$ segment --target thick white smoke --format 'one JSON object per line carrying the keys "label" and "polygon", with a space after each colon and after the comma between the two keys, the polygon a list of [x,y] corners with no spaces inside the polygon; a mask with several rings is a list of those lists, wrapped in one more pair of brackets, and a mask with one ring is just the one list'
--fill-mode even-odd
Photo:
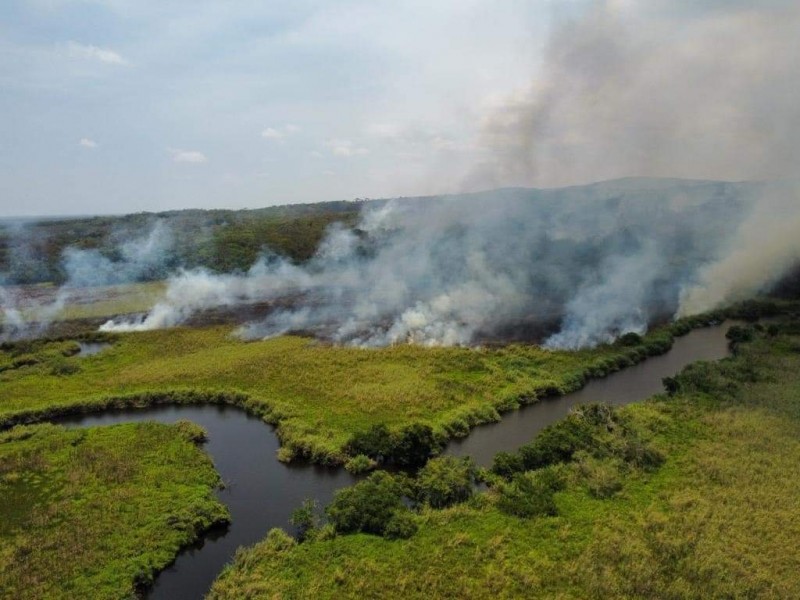
{"label": "thick white smoke", "polygon": [[[62,255],[62,267],[65,274],[65,281],[53,294],[43,294],[41,298],[34,297],[22,288],[9,288],[2,285],[4,278],[0,273],[0,326],[0,340],[11,340],[38,336],[45,332],[74,296],[81,293],[79,289],[128,283],[157,274],[169,260],[174,245],[172,231],[161,221],[156,221],[145,233],[132,237],[129,231],[117,231],[113,237],[123,240],[115,249],[115,257],[111,258],[94,249],[66,248]],[[16,227],[14,234],[23,240],[13,246],[16,254],[27,254],[31,245],[23,242],[27,232],[24,227]]]}
{"label": "thick white smoke", "polygon": [[763,194],[753,208],[751,213],[725,245],[721,258],[705,266],[700,270],[697,280],[682,292],[679,315],[684,316],[713,309],[721,305],[749,298],[774,284],[792,268],[800,264],[800,195],[796,185],[786,184]]}
{"label": "thick white smoke", "polygon": [[314,258],[302,268],[274,257],[259,262],[245,275],[214,275],[202,270],[183,271],[171,280],[165,300],[143,318],[109,321],[102,329],[112,331],[151,329],[179,324],[202,309],[290,298],[261,321],[244,326],[240,333],[247,338],[269,337],[294,330],[308,330],[338,342],[361,346],[379,346],[409,342],[430,345],[470,344],[484,339],[517,337],[518,328],[533,327],[535,337],[558,331],[546,342],[552,347],[577,347],[605,342],[624,331],[642,331],[654,318],[670,316],[677,310],[680,291],[697,277],[697,269],[718,257],[720,249],[764,187],[757,185],[634,179],[559,190],[512,189],[458,196],[379,203],[367,206],[356,229],[332,228]]}

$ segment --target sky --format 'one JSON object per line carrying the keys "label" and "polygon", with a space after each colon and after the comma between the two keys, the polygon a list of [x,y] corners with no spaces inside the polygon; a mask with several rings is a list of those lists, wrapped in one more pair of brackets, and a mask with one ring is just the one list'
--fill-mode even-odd
{"label": "sky", "polygon": [[447,193],[516,185],[552,187],[630,176],[650,176],[729,180],[797,178],[800,148],[800,6],[796,0],[299,0],[288,2],[257,0],[2,0],[0,14],[0,216],[130,213],[185,208],[250,208],[289,203]]}
{"label": "sky", "polygon": [[455,191],[478,151],[475,140],[486,109],[528,82],[540,59],[550,22],[579,3],[547,0],[327,1],[107,0],[3,0],[0,9],[0,216],[123,213],[193,207],[257,207],[278,204]]}

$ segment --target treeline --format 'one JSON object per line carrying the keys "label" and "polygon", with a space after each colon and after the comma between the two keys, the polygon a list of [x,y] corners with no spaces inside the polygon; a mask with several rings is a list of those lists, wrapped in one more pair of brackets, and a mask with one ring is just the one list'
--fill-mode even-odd
{"label": "treeline", "polygon": [[314,254],[327,228],[336,221],[348,226],[356,225],[363,201],[339,201],[304,205],[291,205],[251,210],[191,210],[84,218],[29,221],[0,222],[0,271],[6,284],[62,283],[66,277],[62,263],[62,254],[67,247],[97,251],[111,259],[118,259],[120,245],[131,239],[145,235],[158,220],[165,222],[174,236],[174,250],[158,267],[142,276],[142,280],[159,280],[179,266],[189,268],[204,267],[216,272],[244,271],[266,250],[298,262],[306,261]]}

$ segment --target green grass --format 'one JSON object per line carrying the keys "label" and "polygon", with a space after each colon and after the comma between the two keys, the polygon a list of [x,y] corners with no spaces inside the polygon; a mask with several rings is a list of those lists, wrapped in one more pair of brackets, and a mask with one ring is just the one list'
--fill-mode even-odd
{"label": "green grass", "polygon": [[[665,351],[671,344],[674,327],[653,331],[638,346],[612,345],[576,352],[554,352],[526,344],[491,349],[427,348],[410,345],[370,350],[327,346],[299,336],[245,343],[232,336],[229,328],[186,328],[121,335],[114,347],[92,357],[58,358],[75,365],[78,371],[69,375],[56,375],[50,360],[0,373],[0,428],[15,423],[39,420],[64,412],[97,410],[109,405],[146,404],[161,401],[225,401],[239,404],[279,426],[283,458],[302,456],[321,462],[342,463],[346,458],[343,448],[353,433],[382,422],[394,430],[414,422],[428,424],[445,437],[464,435],[476,424],[500,419],[499,411],[514,409],[545,394],[562,393],[579,388],[589,376],[601,376],[644,359],[647,355]],[[0,364],[11,359],[11,350],[0,353]]]}
{"label": "green grass", "polygon": [[147,423],[75,430],[47,424],[17,427],[0,435],[0,597],[18,599],[131,598],[138,586],[151,582],[154,574],[173,560],[179,548],[193,541],[211,525],[227,520],[227,510],[212,494],[219,481],[209,457],[191,441],[195,426]]}
{"label": "green grass", "polygon": [[[680,378],[682,392],[674,397],[661,397],[620,410],[641,437],[667,457],[665,463],[654,472],[620,468],[618,464],[580,458],[564,467],[568,486],[556,495],[558,516],[521,519],[504,514],[497,507],[495,489],[479,495],[466,504],[443,510],[425,510],[418,517],[419,531],[410,539],[392,541],[366,534],[329,536],[299,544],[286,542],[276,535],[241,553],[217,581],[210,596],[214,600],[232,599],[355,598],[795,598],[800,597],[800,556],[796,549],[800,528],[800,337],[762,338],[742,348],[738,357],[715,365],[701,364]],[[621,489],[603,500],[591,491],[597,476],[610,471],[620,480]]]}

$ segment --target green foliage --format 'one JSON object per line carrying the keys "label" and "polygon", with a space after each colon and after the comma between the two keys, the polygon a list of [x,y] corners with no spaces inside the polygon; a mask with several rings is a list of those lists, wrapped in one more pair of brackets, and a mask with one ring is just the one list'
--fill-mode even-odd
{"label": "green foliage", "polygon": [[208,433],[206,429],[200,425],[185,419],[180,419],[174,423],[174,427],[183,438],[195,444],[200,444],[205,443],[208,439]]}
{"label": "green foliage", "polygon": [[[236,562],[214,585],[210,600],[313,596],[320,599],[377,597],[390,599],[465,598],[488,600],[499,598],[664,598],[800,598],[800,560],[795,545],[800,536],[800,478],[792,476],[800,462],[800,338],[756,336],[733,360],[703,366],[703,373],[714,382],[702,392],[682,392],[612,411],[610,420],[599,411],[584,414],[594,425],[593,446],[573,454],[573,462],[546,468],[560,478],[563,488],[551,495],[558,516],[548,518],[546,503],[525,510],[534,482],[496,480],[489,492],[477,494],[468,502],[440,510],[427,509],[417,520],[419,528],[411,539],[398,544],[374,536],[350,535],[299,545],[281,556],[269,555],[256,545],[249,560]],[[630,439],[658,448],[663,465],[653,470],[638,469],[621,457]],[[535,518],[521,518],[500,510],[501,488],[517,498],[507,501],[509,511],[546,513]],[[525,474],[536,479],[541,471]]]}
{"label": "green foliage", "polygon": [[351,438],[347,445],[347,452],[351,455],[362,455],[380,462],[391,455],[394,444],[394,440],[392,435],[387,426],[383,423],[377,423],[372,425],[366,430],[356,432]]}
{"label": "green foliage", "polygon": [[170,564],[180,548],[196,540],[204,530],[228,520],[227,510],[213,495],[220,481],[209,458],[183,435],[181,427],[152,423],[140,423],[76,430],[51,425],[19,426],[0,435],[0,596],[21,600],[47,598],[73,598],[112,599],[132,597],[137,587],[151,582],[156,572]]}
{"label": "green foliage", "polygon": [[[564,393],[579,388],[589,376],[602,376],[644,358],[646,348],[671,344],[670,327],[647,333],[642,346],[607,345],[576,352],[556,352],[526,345],[479,349],[406,346],[370,350],[324,346],[296,336],[246,343],[235,338],[225,326],[199,329],[180,328],[114,337],[114,346],[99,354],[75,360],[82,370],[67,377],[47,377],[59,347],[53,342],[37,342],[0,351],[0,428],[63,414],[161,402],[225,402],[236,404],[276,425],[282,442],[281,460],[306,459],[326,464],[342,464],[359,453],[374,460],[419,466],[439,450],[443,435],[462,435],[475,425],[500,419],[498,410],[508,410],[548,395]],[[434,434],[416,429],[420,436],[405,435],[405,452],[394,457],[395,441],[412,424],[430,427]],[[8,368],[15,357],[33,351],[41,362],[19,369]],[[700,326],[706,322],[695,318],[686,326]]]}
{"label": "green foliage", "polygon": [[367,472],[375,468],[377,465],[376,461],[363,454],[358,454],[345,463],[345,469],[352,474],[359,474]]}
{"label": "green foliage", "polygon": [[316,501],[312,499],[305,499],[299,508],[294,510],[290,518],[290,522],[296,529],[298,540],[302,542],[308,538],[319,527],[319,519],[317,515],[317,511],[318,505]]}
{"label": "green foliage", "polygon": [[383,471],[379,471],[353,486],[337,491],[331,504],[325,509],[328,519],[338,533],[349,533],[362,532],[383,535],[387,525],[398,510],[406,509],[402,499],[407,495],[407,486],[397,477]]}
{"label": "green foliage", "polygon": [[634,332],[630,332],[625,334],[624,334],[618,338],[617,343],[623,346],[637,346],[643,343],[642,336]]}
{"label": "green foliage", "polygon": [[417,520],[413,513],[407,509],[401,509],[394,512],[384,528],[383,535],[388,539],[407,539],[413,536],[418,530]]}
{"label": "green foliage", "polygon": [[499,453],[495,457],[491,472],[507,479],[513,478],[516,474],[572,461],[578,455],[618,459],[630,467],[645,470],[655,470],[663,463],[664,457],[659,451],[643,440],[637,431],[621,415],[620,410],[603,403],[591,403],[575,407],[567,417],[543,429],[532,442],[523,446],[515,453]]}
{"label": "green foliage", "polygon": [[450,455],[431,459],[418,473],[415,481],[417,501],[428,505],[434,508],[442,508],[466,501],[472,495],[476,477],[476,467],[470,458],[457,458]]}
{"label": "green foliage", "polygon": [[404,467],[418,467],[423,465],[440,450],[441,446],[430,425],[414,423],[403,428],[394,438],[390,454],[391,461],[395,464]]}
{"label": "green foliage", "polygon": [[553,469],[544,469],[536,471],[516,474],[511,481],[502,483],[498,489],[497,507],[506,514],[524,518],[530,518],[536,516],[551,516],[557,514],[557,507],[555,501],[555,493],[562,488],[562,482]]}
{"label": "green foliage", "polygon": [[731,349],[735,352],[737,351],[740,344],[752,341],[754,338],[756,330],[752,327],[744,327],[735,325],[730,327],[726,333],[726,337],[729,341]]}

